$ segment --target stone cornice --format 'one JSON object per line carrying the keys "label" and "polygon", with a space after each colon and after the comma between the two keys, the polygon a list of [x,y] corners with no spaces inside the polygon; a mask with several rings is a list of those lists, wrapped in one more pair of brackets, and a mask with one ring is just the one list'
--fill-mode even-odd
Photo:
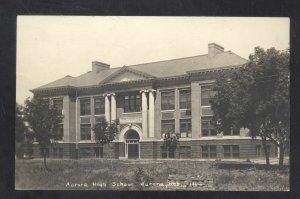
{"label": "stone cornice", "polygon": [[54,95],[62,95],[60,94],[68,95],[76,93],[76,87],[70,86],[64,86],[62,87],[45,88],[44,88],[29,90],[35,95],[43,96]]}
{"label": "stone cornice", "polygon": [[155,83],[155,87],[157,87],[157,88],[161,86],[162,85],[166,86],[169,85],[184,84],[189,83],[191,82],[190,77],[189,75],[179,75],[181,76],[177,76],[165,77],[156,79]]}
{"label": "stone cornice", "polygon": [[241,65],[233,65],[222,67],[215,68],[205,69],[197,70],[187,71],[187,74],[191,76],[194,75],[202,74],[205,73],[209,73],[214,72],[214,73],[226,71],[232,71],[236,69],[239,69],[245,66],[245,64]]}
{"label": "stone cornice", "polygon": [[190,77],[191,81],[208,80],[213,80],[217,78],[220,74],[229,74],[239,69],[240,69],[245,66],[245,64],[243,65],[238,65],[222,67],[210,69],[197,70],[193,71],[187,71],[187,73]]}

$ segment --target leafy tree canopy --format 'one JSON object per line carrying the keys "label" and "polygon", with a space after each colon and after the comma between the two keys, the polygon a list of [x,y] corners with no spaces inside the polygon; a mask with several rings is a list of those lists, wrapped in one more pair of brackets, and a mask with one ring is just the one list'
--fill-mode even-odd
{"label": "leafy tree canopy", "polygon": [[25,124],[25,122],[23,112],[23,107],[17,103],[16,102],[15,117],[15,138],[16,142],[20,142],[24,141],[24,137],[26,133],[28,130]]}
{"label": "leafy tree canopy", "polygon": [[45,147],[49,146],[51,137],[53,139],[55,134],[54,134],[53,130],[55,126],[62,122],[63,116],[59,110],[57,109],[52,105],[51,104],[49,99],[43,98],[35,97],[31,99],[28,98],[25,102],[25,106],[24,110],[25,118],[28,122],[35,134],[35,136],[41,147]]}
{"label": "leafy tree canopy", "polygon": [[214,119],[217,125],[217,130],[221,132],[231,127],[240,127],[249,128],[251,137],[260,136],[272,140],[278,147],[287,148],[289,141],[290,124],[289,111],[289,105],[290,101],[289,94],[289,82],[290,78],[289,67],[289,50],[279,51],[274,48],[266,50],[256,46],[254,54],[249,55],[249,62],[243,67],[231,73],[221,74],[217,79],[214,88],[217,92],[211,101],[212,109],[214,112]]}
{"label": "leafy tree canopy", "polygon": [[100,118],[100,121],[96,123],[93,129],[94,131],[95,137],[95,141],[98,143],[103,144],[101,145],[107,144],[111,142],[115,139],[118,132],[119,131],[118,128],[119,123],[117,119],[116,121],[109,124],[108,121],[104,118]]}

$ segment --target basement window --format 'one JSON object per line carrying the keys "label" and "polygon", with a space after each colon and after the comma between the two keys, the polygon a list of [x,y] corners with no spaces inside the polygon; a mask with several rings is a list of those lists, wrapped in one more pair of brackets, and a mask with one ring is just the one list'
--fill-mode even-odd
{"label": "basement window", "polygon": [[216,146],[212,145],[208,146],[204,146],[200,147],[202,148],[202,158],[210,159],[211,158],[215,158],[217,157],[216,152]]}
{"label": "basement window", "polygon": [[225,145],[223,146],[224,150],[224,158],[239,158],[239,145]]}

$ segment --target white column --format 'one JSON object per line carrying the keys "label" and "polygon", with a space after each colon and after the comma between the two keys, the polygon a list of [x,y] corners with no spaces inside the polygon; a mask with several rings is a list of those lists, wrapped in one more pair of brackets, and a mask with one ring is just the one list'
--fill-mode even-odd
{"label": "white column", "polygon": [[154,94],[155,90],[149,90],[149,137],[152,138],[154,137]]}
{"label": "white column", "polygon": [[105,119],[106,119],[109,124],[110,122],[110,104],[109,97],[106,93],[105,98]]}
{"label": "white column", "polygon": [[147,98],[146,93],[147,91],[145,90],[140,91],[142,94],[142,125],[143,137],[145,138],[147,137],[147,133],[148,127],[147,129],[148,124],[147,111]]}
{"label": "white column", "polygon": [[116,121],[116,101],[115,94],[111,94],[111,121]]}

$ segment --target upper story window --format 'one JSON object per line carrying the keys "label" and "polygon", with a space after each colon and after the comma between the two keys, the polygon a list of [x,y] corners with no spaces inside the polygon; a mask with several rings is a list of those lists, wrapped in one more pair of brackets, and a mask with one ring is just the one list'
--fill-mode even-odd
{"label": "upper story window", "polygon": [[132,95],[128,95],[124,96],[124,110],[125,114],[127,112],[140,112],[141,108],[141,99],[140,94],[130,94]]}
{"label": "upper story window", "polygon": [[174,92],[175,94],[174,90],[172,91],[163,91],[161,94],[161,110],[174,110],[175,108],[175,97]]}
{"label": "upper story window", "polygon": [[53,105],[62,115],[63,111],[63,99],[54,99],[53,101]]}
{"label": "upper story window", "polygon": [[191,119],[181,119],[180,122],[180,137],[192,137],[191,134],[192,131],[191,126]]}
{"label": "upper story window", "polygon": [[213,85],[209,85],[205,86],[201,86],[201,106],[210,106],[209,100],[214,96],[216,92],[214,91],[213,90]]}
{"label": "upper story window", "polygon": [[80,102],[80,115],[90,115],[91,113],[90,99],[81,99]]}
{"label": "upper story window", "polygon": [[189,90],[181,90],[180,93],[180,105],[179,103],[180,109],[191,109],[191,91]]}
{"label": "upper story window", "polygon": [[174,133],[175,131],[175,120],[162,120],[161,123],[161,132],[164,133]]}
{"label": "upper story window", "polygon": [[94,101],[94,109],[95,115],[104,114],[105,112],[105,105],[104,98],[95,98]]}
{"label": "upper story window", "polygon": [[202,117],[201,127],[202,129],[202,136],[216,136],[217,134],[216,128],[215,127],[212,122],[212,117]]}
{"label": "upper story window", "polygon": [[223,135],[231,136],[236,135],[240,135],[240,129],[239,128],[231,127],[232,128],[228,128],[228,129],[223,131]]}

